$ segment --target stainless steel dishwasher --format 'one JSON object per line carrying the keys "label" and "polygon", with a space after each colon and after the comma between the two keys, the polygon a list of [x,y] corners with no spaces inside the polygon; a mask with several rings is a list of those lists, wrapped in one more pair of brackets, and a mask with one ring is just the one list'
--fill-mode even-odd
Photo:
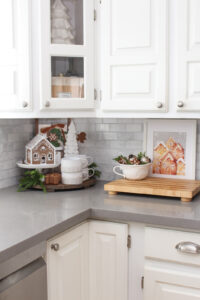
{"label": "stainless steel dishwasher", "polygon": [[0,280],[0,300],[47,300],[47,290],[46,267],[46,263],[41,257],[33,262],[27,265],[6,277]]}

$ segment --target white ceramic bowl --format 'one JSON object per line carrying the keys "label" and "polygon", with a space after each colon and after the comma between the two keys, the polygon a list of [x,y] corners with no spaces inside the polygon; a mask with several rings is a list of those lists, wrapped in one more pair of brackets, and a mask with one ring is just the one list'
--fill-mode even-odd
{"label": "white ceramic bowl", "polygon": [[[144,179],[148,176],[150,168],[152,164],[153,163],[147,163],[149,164],[137,165],[132,165],[120,164],[114,167],[113,170],[114,173],[123,177],[130,180],[140,180]],[[122,173],[117,172],[116,169],[118,168],[120,169]]]}

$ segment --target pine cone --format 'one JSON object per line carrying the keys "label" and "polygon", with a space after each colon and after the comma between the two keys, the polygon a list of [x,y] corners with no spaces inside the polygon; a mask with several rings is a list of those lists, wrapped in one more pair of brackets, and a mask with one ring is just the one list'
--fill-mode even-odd
{"label": "pine cone", "polygon": [[48,136],[49,141],[56,141],[58,138],[56,134],[54,133],[50,133]]}
{"label": "pine cone", "polygon": [[124,158],[120,158],[119,163],[122,164],[126,164],[127,163],[125,159]]}
{"label": "pine cone", "polygon": [[132,157],[134,158],[130,158],[129,160],[132,165],[139,165],[140,163],[140,161],[136,158],[138,157]]}

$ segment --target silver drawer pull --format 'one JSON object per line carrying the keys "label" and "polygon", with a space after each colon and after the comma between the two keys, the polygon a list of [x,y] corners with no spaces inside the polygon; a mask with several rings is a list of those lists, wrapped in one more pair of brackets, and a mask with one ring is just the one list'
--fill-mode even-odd
{"label": "silver drawer pull", "polygon": [[55,251],[58,251],[60,247],[58,243],[53,244],[51,245],[51,249]]}
{"label": "silver drawer pull", "polygon": [[163,103],[162,102],[158,102],[157,101],[156,106],[158,109],[163,107]]}
{"label": "silver drawer pull", "polygon": [[185,107],[184,106],[184,102],[182,101],[178,101],[177,106],[179,108]]}
{"label": "silver drawer pull", "polygon": [[182,253],[196,254],[200,254],[200,245],[197,244],[192,242],[181,242],[179,243],[174,247],[178,250],[176,251],[178,251]]}
{"label": "silver drawer pull", "polygon": [[28,102],[24,101],[22,104],[23,109],[24,108],[28,107]]}

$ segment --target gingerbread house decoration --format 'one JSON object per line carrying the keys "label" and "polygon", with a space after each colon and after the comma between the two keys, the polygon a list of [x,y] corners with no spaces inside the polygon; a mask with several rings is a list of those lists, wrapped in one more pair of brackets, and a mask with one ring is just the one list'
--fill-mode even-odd
{"label": "gingerbread house decoration", "polygon": [[45,136],[38,134],[26,145],[25,149],[26,153],[25,154],[26,157],[25,162],[27,164],[39,165],[40,164],[45,165],[45,164],[49,165],[52,164],[52,165],[58,162],[58,156],[56,152],[56,147],[55,147],[47,140]]}
{"label": "gingerbread house decoration", "polygon": [[154,159],[153,162],[152,170],[153,174],[160,174],[160,171],[161,163],[159,159]]}
{"label": "gingerbread house decoration", "polygon": [[160,174],[172,175],[176,175],[177,173],[177,163],[172,153],[170,151],[161,159]]}
{"label": "gingerbread house decoration", "polygon": [[177,175],[184,176],[185,176],[185,166],[186,168],[185,163],[183,159],[184,158],[181,158],[177,160]]}
{"label": "gingerbread house decoration", "polygon": [[154,149],[154,159],[161,159],[161,157],[163,157],[168,151],[167,147],[166,146],[163,142],[159,142],[155,148]]}
{"label": "gingerbread house decoration", "polygon": [[166,147],[170,150],[173,151],[177,145],[177,144],[173,138],[171,137],[170,136],[166,143]]}
{"label": "gingerbread house decoration", "polygon": [[177,143],[175,147],[172,152],[175,159],[178,160],[182,158],[183,160],[184,158],[184,149],[180,143]]}
{"label": "gingerbread house decoration", "polygon": [[152,172],[153,174],[157,174],[174,175],[185,176],[186,169],[186,165],[184,160],[185,158],[185,151],[183,146],[179,143],[172,137],[171,136],[167,139],[166,143],[162,141],[159,142],[156,146],[153,151],[153,163]]}

